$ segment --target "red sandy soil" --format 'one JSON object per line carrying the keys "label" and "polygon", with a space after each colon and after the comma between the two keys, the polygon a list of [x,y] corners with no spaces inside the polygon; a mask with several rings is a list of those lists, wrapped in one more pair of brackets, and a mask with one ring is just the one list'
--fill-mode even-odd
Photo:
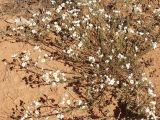
{"label": "red sandy soil", "polygon": [[[19,103],[19,100],[22,99],[27,103],[28,102],[29,103],[33,100],[39,97],[43,94],[49,94],[52,96],[61,97],[59,96],[63,93],[63,89],[58,89],[57,94],[56,92],[53,96],[51,93],[50,87],[47,86],[38,88],[29,88],[31,87],[25,85],[25,83],[20,79],[22,78],[24,74],[22,73],[10,71],[8,67],[3,62],[2,64],[1,60],[5,58],[7,59],[11,59],[11,55],[19,51],[19,52],[25,50],[31,49],[31,46],[22,44],[23,43],[12,43],[5,41],[7,42],[4,42],[0,43],[0,102],[1,102],[0,107],[0,120],[10,120],[9,116],[11,112],[11,108],[15,106],[15,104]],[[145,72],[149,79],[151,79],[155,86],[155,90],[158,97],[160,94],[160,47],[157,48],[157,49],[149,51],[143,58],[146,60],[152,59],[154,61],[152,61],[150,66],[144,68]],[[5,29],[5,27],[9,24],[4,21],[4,19],[11,17],[10,16],[5,15],[0,17],[0,31]],[[55,66],[58,68],[61,67],[59,68],[63,69],[63,65],[55,62]],[[0,0],[0,4],[6,3],[8,1],[4,0]],[[156,71],[152,73],[154,74],[152,75],[150,75],[152,71]],[[2,36],[0,36],[0,39],[2,39]],[[1,5],[0,8],[1,10]]]}

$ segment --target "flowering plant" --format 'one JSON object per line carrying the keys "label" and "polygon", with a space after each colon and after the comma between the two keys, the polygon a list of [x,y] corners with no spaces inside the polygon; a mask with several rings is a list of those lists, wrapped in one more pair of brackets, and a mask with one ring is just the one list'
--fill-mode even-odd
{"label": "flowering plant", "polygon": [[[123,2],[115,1],[108,2],[101,0],[79,0],[75,1],[71,0],[56,0],[58,1],[51,0],[52,7],[50,9],[37,11],[32,14],[31,18],[27,18],[22,21],[15,20],[16,28],[12,28],[7,31],[16,38],[18,42],[24,42],[33,46],[35,51],[40,53],[45,52],[44,56],[38,56],[36,60],[32,59],[30,52],[23,52],[13,56],[13,61],[11,62],[4,60],[6,62],[10,65],[12,69],[18,69],[17,66],[27,71],[28,77],[25,76],[23,79],[27,85],[40,87],[44,85],[49,85],[53,87],[63,84],[65,90],[70,92],[77,97],[75,98],[65,94],[61,102],[57,101],[53,98],[49,98],[45,95],[38,100],[34,102],[27,108],[22,100],[19,106],[21,111],[17,108],[13,110],[12,119],[19,119],[23,120],[28,119],[39,119],[43,118],[48,119],[59,119],[72,120],[98,119],[96,120],[104,119],[157,119],[155,111],[155,98],[154,87],[151,82],[147,79],[140,66],[137,60],[149,49],[152,47],[156,50],[158,39],[159,41],[158,33],[152,33],[154,27],[157,27],[158,19],[153,19],[159,16],[158,10],[152,11],[149,6],[142,6],[142,4],[124,0]],[[55,68],[48,68],[40,66],[43,63],[53,62],[54,60],[58,61],[62,61],[72,69],[71,72],[61,71]],[[144,14],[148,9],[152,14],[146,16]],[[144,26],[144,24],[148,19],[149,23]],[[122,4],[125,8],[121,8]]]}

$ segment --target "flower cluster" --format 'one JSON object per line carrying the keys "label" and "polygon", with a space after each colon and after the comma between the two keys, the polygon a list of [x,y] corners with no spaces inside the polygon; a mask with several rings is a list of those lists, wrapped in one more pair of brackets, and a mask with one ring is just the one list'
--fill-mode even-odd
{"label": "flower cluster", "polygon": [[55,84],[61,82],[66,82],[66,78],[64,73],[62,73],[58,70],[54,72],[52,71],[51,71],[44,73],[42,77],[43,77],[44,80],[48,83],[50,83]]}

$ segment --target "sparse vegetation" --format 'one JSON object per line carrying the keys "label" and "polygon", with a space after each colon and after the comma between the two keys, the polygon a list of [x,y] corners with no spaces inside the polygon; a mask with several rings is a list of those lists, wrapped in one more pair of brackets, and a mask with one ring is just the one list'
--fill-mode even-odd
{"label": "sparse vegetation", "polygon": [[[39,120],[43,119],[48,120],[60,119],[65,120],[106,120],[110,119],[123,120],[156,120],[159,118],[156,112],[156,96],[152,82],[146,77],[140,62],[138,61],[149,49],[156,49],[159,41],[159,28],[160,12],[159,3],[154,7],[149,3],[144,5],[143,1],[123,0],[118,1],[92,0],[53,0],[49,1],[41,1],[41,3],[47,3],[47,5],[39,4],[40,8],[29,10],[22,16],[15,18],[12,25],[7,27],[5,32],[5,36],[12,38],[11,42],[22,42],[32,46],[33,50],[16,53],[12,56],[12,60],[3,59],[3,62],[7,64],[11,71],[25,71],[25,75],[22,79],[26,85],[32,88],[38,87],[49,86],[54,94],[54,89],[62,85],[65,92],[61,99],[56,99],[45,94],[33,101],[29,104],[25,104],[25,101],[20,100],[20,104],[11,109],[13,110],[10,116],[11,119],[20,120]],[[54,61],[62,62],[71,71],[53,68]],[[144,62],[142,63],[146,65],[149,63]]]}

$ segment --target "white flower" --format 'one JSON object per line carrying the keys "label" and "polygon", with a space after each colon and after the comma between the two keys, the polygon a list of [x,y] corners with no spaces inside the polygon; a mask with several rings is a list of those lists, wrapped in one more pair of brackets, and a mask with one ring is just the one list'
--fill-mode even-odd
{"label": "white flower", "polygon": [[134,84],[134,80],[130,80],[130,83],[133,84]]}
{"label": "white flower", "polygon": [[153,49],[156,49],[157,47],[157,42],[152,42]]}
{"label": "white flower", "polygon": [[83,101],[82,100],[78,100],[78,105],[82,105]]}
{"label": "white flower", "polygon": [[65,3],[62,3],[61,6],[64,7],[65,7]]}
{"label": "white flower", "polygon": [[44,54],[44,57],[48,57],[48,54]]}
{"label": "white flower", "polygon": [[102,54],[98,56],[100,57],[98,58],[101,58],[105,55]]}
{"label": "white flower", "polygon": [[148,94],[154,97],[155,96],[156,96],[153,91],[153,90],[149,88],[148,90]]}
{"label": "white flower", "polygon": [[31,16],[36,17],[38,15],[35,13]]}
{"label": "white flower", "polygon": [[91,28],[93,28],[93,24],[92,25],[91,23],[87,25]]}
{"label": "white flower", "polygon": [[33,102],[37,108],[38,107],[41,106],[41,103],[37,101],[33,101]]}
{"label": "white flower", "polygon": [[42,18],[42,21],[45,22],[47,20],[44,18]]}
{"label": "white flower", "polygon": [[33,19],[29,19],[31,20],[27,21],[27,24],[30,26],[35,26],[36,24],[36,23]]}
{"label": "white flower", "polygon": [[50,78],[49,73],[44,73],[46,74],[42,74],[44,75],[42,76],[47,83],[49,83],[51,81]]}
{"label": "white flower", "polygon": [[154,9],[153,13],[156,14],[158,14],[160,17],[160,8],[156,9]]}
{"label": "white flower", "polygon": [[116,80],[116,84],[119,84],[121,82],[117,81]]}
{"label": "white flower", "polygon": [[37,109],[35,112],[36,115],[39,115],[39,111]]}
{"label": "white flower", "polygon": [[130,63],[127,63],[126,66],[127,69],[131,68],[130,67]]}
{"label": "white flower", "polygon": [[64,117],[64,115],[62,114],[57,114],[57,118],[59,119],[63,119]]}
{"label": "white flower", "polygon": [[70,47],[67,51],[67,54],[71,54],[73,51],[72,47],[71,49]]}
{"label": "white flower", "polygon": [[62,9],[62,5],[61,7],[60,4],[56,10],[57,13],[60,13]]}
{"label": "white flower", "polygon": [[142,79],[142,81],[147,81],[148,80],[147,77],[143,76]]}
{"label": "white flower", "polygon": [[47,29],[51,28],[50,27],[49,23],[47,26]]}
{"label": "white flower", "polygon": [[125,86],[127,86],[127,84],[125,83],[122,84]]}
{"label": "white flower", "polygon": [[54,5],[56,3],[55,0],[51,0],[52,5]]}
{"label": "white flower", "polygon": [[62,28],[61,29],[61,25],[60,27],[57,22],[54,22],[54,26],[58,34],[60,32]]}
{"label": "white flower", "polygon": [[139,50],[137,46],[135,46],[136,53],[137,51],[138,53],[138,49]]}
{"label": "white flower", "polygon": [[65,102],[69,105],[72,103],[70,102],[72,101],[68,100]]}
{"label": "white flower", "polygon": [[60,79],[58,76],[60,71],[58,69],[57,71],[53,73],[54,78],[57,83],[58,81],[59,83]]}
{"label": "white flower", "polygon": [[141,24],[141,21],[139,20],[136,22],[139,24]]}
{"label": "white flower", "polygon": [[25,118],[29,117],[28,116],[27,112],[26,112],[23,118],[24,118],[24,120],[25,120]]}
{"label": "white flower", "polygon": [[22,67],[26,67],[27,66],[27,62],[23,62],[21,65]]}
{"label": "white flower", "polygon": [[25,117],[23,117],[19,120],[25,120]]}
{"label": "white flower", "polygon": [[57,70],[57,71],[52,74],[52,75],[54,78],[55,82],[59,82],[61,80],[66,81],[65,74],[60,72],[60,70]]}
{"label": "white flower", "polygon": [[34,50],[38,50],[40,47],[41,46],[36,46],[35,45]]}
{"label": "white flower", "polygon": [[65,19],[67,15],[68,14],[62,14],[62,19],[65,20]]}
{"label": "white flower", "polygon": [[17,54],[14,54],[10,57],[15,58],[17,57]]}
{"label": "white flower", "polygon": [[26,53],[22,58],[22,61],[29,61],[30,59],[30,55],[29,57],[30,53]]}
{"label": "white flower", "polygon": [[95,63],[95,58],[91,56],[89,56],[89,60],[91,63]]}
{"label": "white flower", "polygon": [[51,15],[51,12],[49,11],[46,12],[47,15]]}
{"label": "white flower", "polygon": [[102,13],[106,10],[103,9],[99,9],[99,12]]}
{"label": "white flower", "polygon": [[152,101],[150,102],[152,105],[156,105],[156,101]]}
{"label": "white flower", "polygon": [[104,88],[104,84],[100,84],[100,88],[103,89]]}
{"label": "white flower", "polygon": [[150,111],[151,110],[147,107],[145,111],[147,112],[145,113],[149,113]]}
{"label": "white flower", "polygon": [[112,55],[111,55],[108,56],[111,61],[113,57]]}
{"label": "white flower", "polygon": [[42,20],[44,22],[52,20],[51,19],[51,17],[43,17]]}
{"label": "white flower", "polygon": [[78,48],[81,48],[83,44],[83,42],[81,40],[78,45]]}
{"label": "white flower", "polygon": [[97,68],[101,67],[99,65],[99,64],[96,64]]}
{"label": "white flower", "polygon": [[109,60],[105,60],[105,63],[109,63]]}
{"label": "white flower", "polygon": [[32,30],[32,33],[35,34],[38,32],[36,30]]}
{"label": "white flower", "polygon": [[139,32],[139,36],[140,34],[141,36],[145,34],[143,32]]}
{"label": "white flower", "polygon": [[140,5],[134,5],[134,11],[136,12],[140,12],[141,14],[142,10],[142,5],[138,4]]}
{"label": "white flower", "polygon": [[128,79],[131,79],[133,77],[133,73],[131,73],[128,77]]}
{"label": "white flower", "polygon": [[113,10],[114,13],[119,14],[121,12],[118,10]]}
{"label": "white flower", "polygon": [[73,32],[72,36],[75,38],[77,36],[77,32]]}
{"label": "white flower", "polygon": [[114,77],[113,79],[110,80],[108,84],[110,85],[114,85],[115,81]]}
{"label": "white flower", "polygon": [[126,57],[120,53],[119,53],[117,57],[121,60],[122,59],[126,59]]}

